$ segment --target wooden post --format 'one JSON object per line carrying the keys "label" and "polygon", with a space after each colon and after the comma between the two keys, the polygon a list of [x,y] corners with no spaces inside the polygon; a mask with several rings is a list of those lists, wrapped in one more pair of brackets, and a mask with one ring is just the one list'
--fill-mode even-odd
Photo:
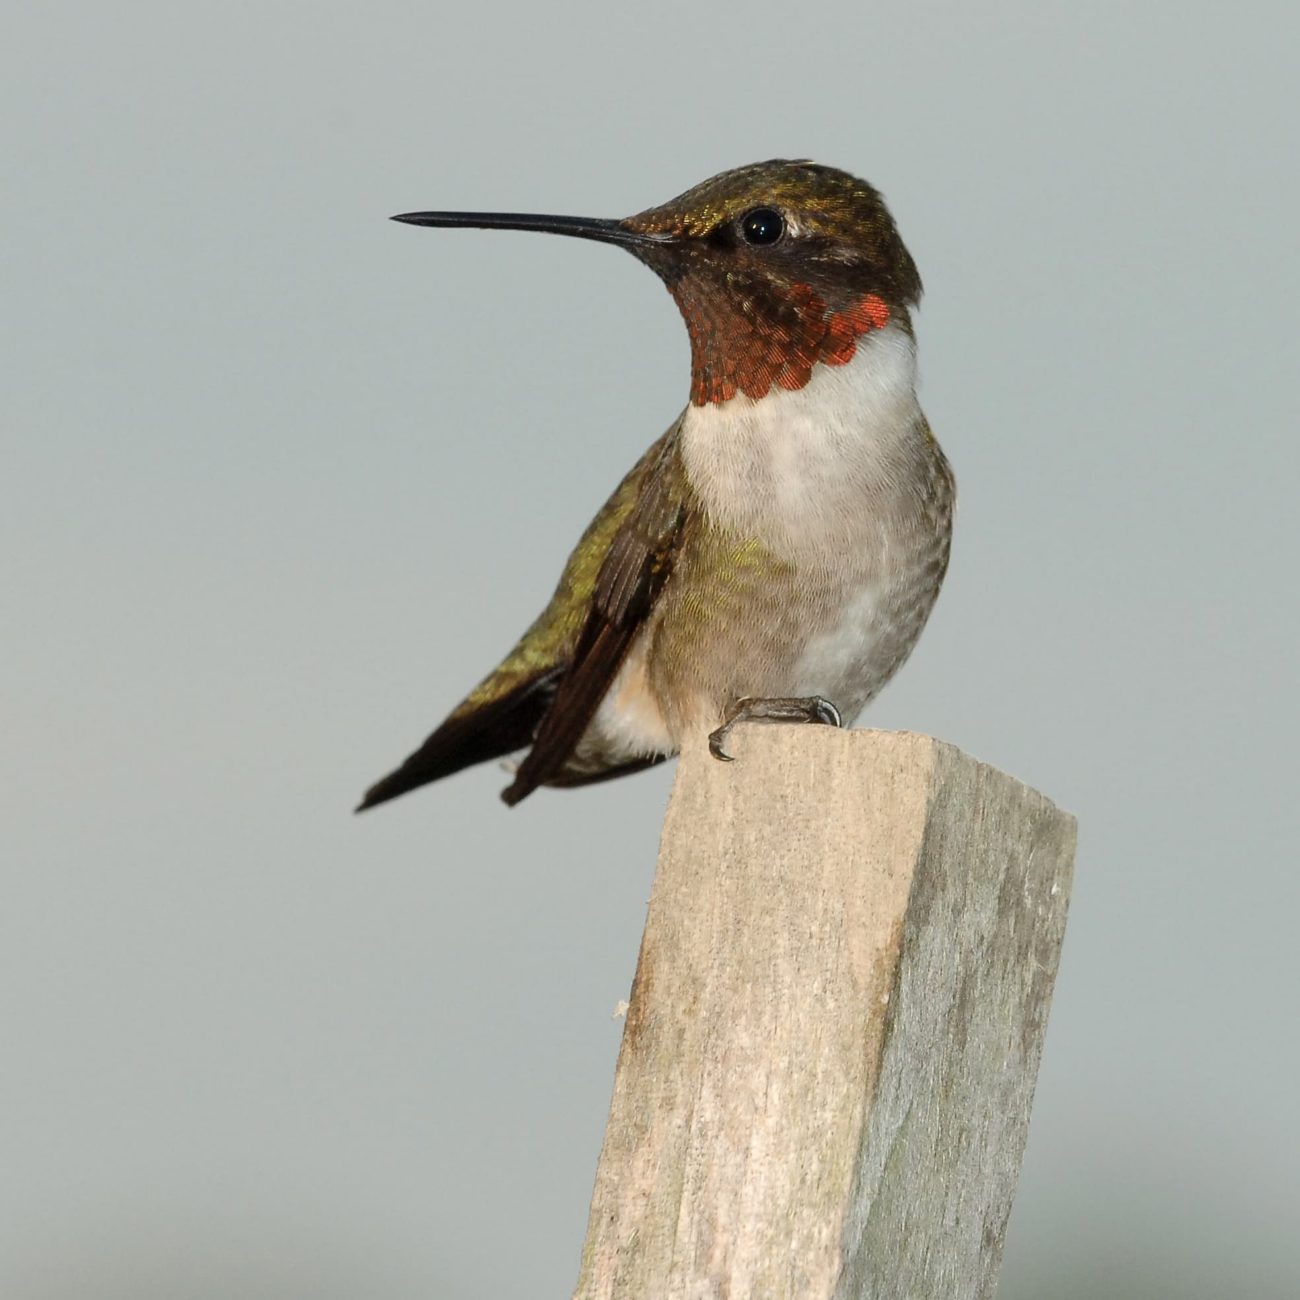
{"label": "wooden post", "polygon": [[683,756],[671,799],[618,1065],[575,1300],[971,1300],[992,1294],[1027,1131],[1032,1095],[1065,921],[1075,834],[1074,820],[1031,789],[942,743],[920,735],[767,724],[738,727],[729,741],[736,762],[720,763],[702,751]]}

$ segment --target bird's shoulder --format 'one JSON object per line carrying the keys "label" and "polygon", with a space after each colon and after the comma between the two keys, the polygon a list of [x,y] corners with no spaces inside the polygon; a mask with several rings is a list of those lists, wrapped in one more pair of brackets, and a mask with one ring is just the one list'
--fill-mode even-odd
{"label": "bird's shoulder", "polygon": [[647,557],[665,543],[689,506],[689,489],[680,454],[680,416],[638,459],[589,523],[568,557],[552,596],[543,610],[486,681],[462,703],[462,708],[473,709],[481,691],[496,696],[505,680],[531,677],[569,659],[595,602],[617,617],[632,595],[632,586]]}

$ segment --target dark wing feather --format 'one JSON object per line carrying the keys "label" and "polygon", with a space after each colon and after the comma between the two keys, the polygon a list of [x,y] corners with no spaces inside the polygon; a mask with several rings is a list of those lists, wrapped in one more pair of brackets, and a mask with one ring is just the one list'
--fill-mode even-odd
{"label": "dark wing feather", "polygon": [[363,811],[465,767],[515,752],[530,743],[550,703],[561,669],[552,669],[521,681],[514,689],[469,711],[453,713],[429,738],[396,769],[370,787],[355,811]]}
{"label": "dark wing feather", "polygon": [[686,515],[678,440],[676,427],[658,444],[656,460],[650,465],[636,503],[616,533],[598,575],[592,601],[569,667],[559,679],[530,751],[502,798],[511,806],[548,781],[571,784],[564,776],[564,767],[587,728],[670,575]]}
{"label": "dark wing feather", "polygon": [[[357,811],[369,808],[468,766],[524,749],[541,733],[551,760],[542,779],[555,784],[576,784],[601,778],[602,774],[562,774],[552,763],[562,764],[565,736],[578,724],[568,748],[575,744],[591,713],[552,710],[557,687],[577,661],[584,665],[579,681],[593,688],[613,674],[625,650],[624,637],[649,610],[649,589],[642,571],[648,547],[652,551],[664,520],[677,517],[677,426],[673,425],[637,462],[590,524],[570,556],[549,604],[512,650],[405,762],[370,788]],[[602,625],[612,619],[618,635],[601,637]],[[596,604],[609,615],[592,619]],[[597,706],[603,687],[592,697],[591,710]],[[543,770],[540,758],[529,773]],[[568,718],[570,726],[560,728],[561,718]],[[548,728],[543,719],[555,714]]]}

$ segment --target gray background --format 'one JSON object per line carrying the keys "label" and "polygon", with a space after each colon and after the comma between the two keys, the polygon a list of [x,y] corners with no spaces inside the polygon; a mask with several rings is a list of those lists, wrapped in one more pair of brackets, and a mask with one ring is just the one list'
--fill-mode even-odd
{"label": "gray background", "polygon": [[958,469],[962,504],[950,583],[917,654],[867,720],[937,734],[1041,787],[1082,818],[1075,903],[1004,1274],[1003,1297],[1278,1297],[1300,1295],[1294,847],[1296,356],[1296,8],[1291,4],[703,5],[457,7],[424,3],[11,5],[2,35],[3,463],[0,497],[4,630],[0,948],[0,1293],[8,1300],[116,1297],[518,1298],[569,1294],[621,1028],[609,1011],[628,991],[671,770],[504,810],[490,765],[358,820],[348,814],[362,787],[406,753],[512,641],[548,594],[568,545],[616,479],[685,401],[686,333],[656,279],[619,250],[537,236],[418,231],[387,223],[388,213],[438,205],[624,215],[743,161],[807,154],[868,176],[885,190],[929,286],[919,324],[926,410]]}

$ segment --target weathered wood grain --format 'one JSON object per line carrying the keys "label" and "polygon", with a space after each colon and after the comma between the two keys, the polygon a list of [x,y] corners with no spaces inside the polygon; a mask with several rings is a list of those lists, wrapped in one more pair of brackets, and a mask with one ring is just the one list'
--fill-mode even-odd
{"label": "weathered wood grain", "polygon": [[751,724],[733,732],[731,765],[696,752],[683,757],[672,796],[618,1066],[576,1296],[584,1300],[845,1300],[851,1297],[963,1300],[991,1295],[1025,1140],[1033,1088],[1063,932],[1075,835],[1074,820],[1031,789],[942,743],[919,735]]}

